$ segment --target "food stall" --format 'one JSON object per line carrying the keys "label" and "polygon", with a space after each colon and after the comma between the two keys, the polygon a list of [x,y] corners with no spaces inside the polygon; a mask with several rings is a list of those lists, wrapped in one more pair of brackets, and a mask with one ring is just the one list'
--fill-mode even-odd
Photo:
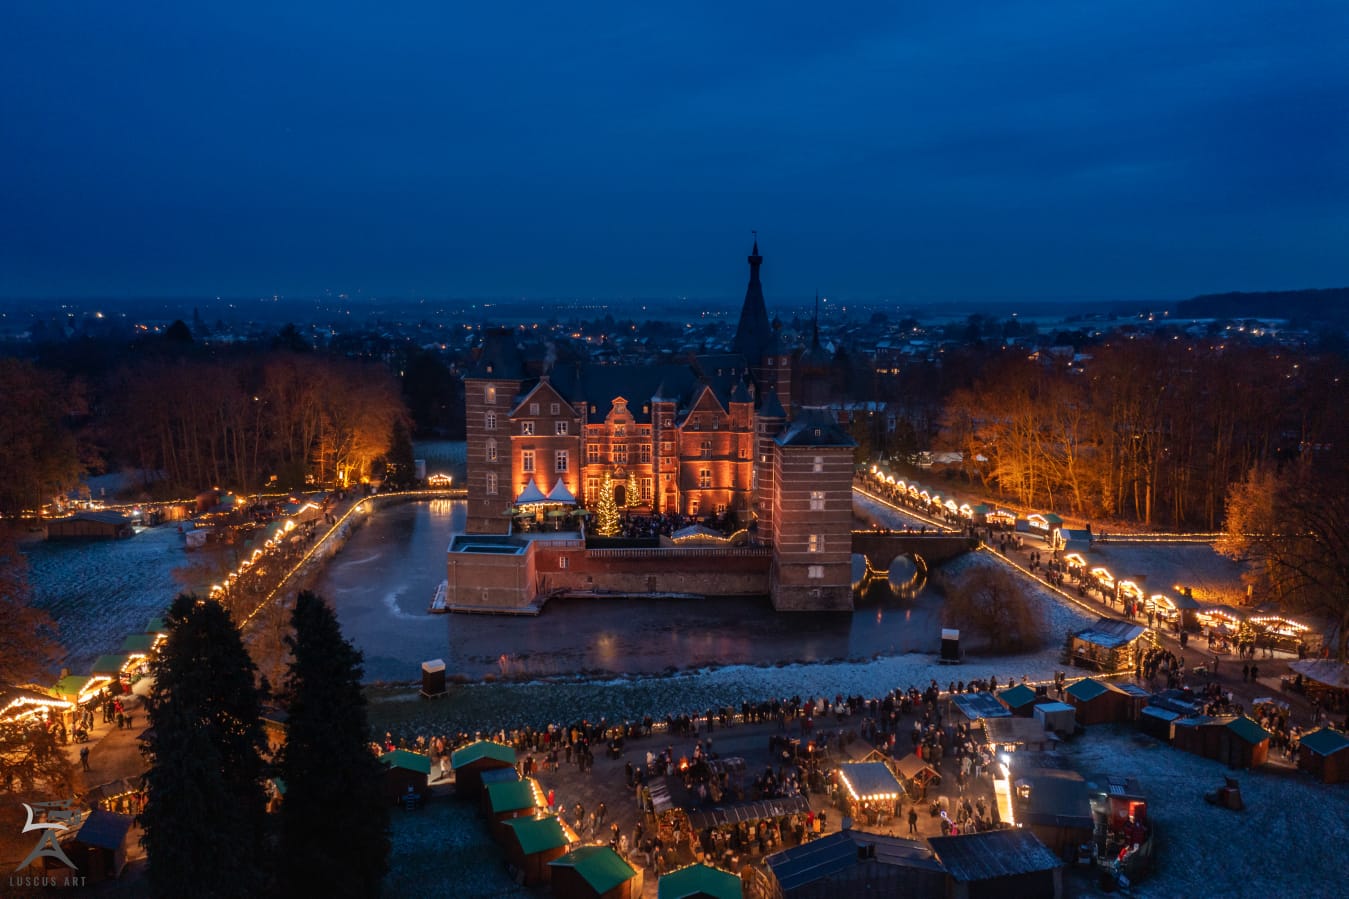
{"label": "food stall", "polygon": [[1305,624],[1277,615],[1256,615],[1247,620],[1255,632],[1256,647],[1267,648],[1297,653],[1311,629]]}
{"label": "food stall", "polygon": [[841,763],[836,770],[839,782],[842,787],[847,812],[856,820],[874,826],[884,826],[894,811],[896,801],[904,795],[904,788],[889,766],[882,762]]}

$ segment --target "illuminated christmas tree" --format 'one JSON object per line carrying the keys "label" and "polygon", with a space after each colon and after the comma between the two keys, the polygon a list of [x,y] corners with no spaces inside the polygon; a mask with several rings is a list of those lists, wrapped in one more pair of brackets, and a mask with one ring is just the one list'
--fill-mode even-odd
{"label": "illuminated christmas tree", "polygon": [[615,503],[613,485],[611,476],[606,474],[602,483],[597,503],[596,516],[596,534],[603,537],[617,536],[620,531],[620,518],[618,509]]}

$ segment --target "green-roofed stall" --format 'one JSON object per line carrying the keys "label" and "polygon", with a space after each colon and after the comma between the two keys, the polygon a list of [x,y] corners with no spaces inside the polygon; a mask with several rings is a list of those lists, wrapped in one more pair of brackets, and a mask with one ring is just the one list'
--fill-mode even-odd
{"label": "green-roofed stall", "polygon": [[[79,702],[78,698],[85,689],[90,686],[94,679],[92,675],[67,675],[59,680],[53,689],[54,695],[58,698],[73,702]],[[102,679],[105,684],[106,679]]]}
{"label": "green-roofed stall", "polygon": [[550,862],[553,894],[556,899],[639,899],[643,890],[641,873],[630,865],[608,846],[582,846]]}
{"label": "green-roofed stall", "polygon": [[698,862],[663,876],[658,880],[658,899],[743,899],[743,891],[740,878],[729,872]]}
{"label": "green-roofed stall", "polygon": [[120,678],[123,666],[128,661],[128,655],[123,653],[101,655],[96,660],[92,668],[92,673],[96,676],[106,676],[114,678]]}
{"label": "green-roofed stall", "polygon": [[1021,717],[1030,717],[1037,697],[1035,690],[1023,683],[998,693],[998,700],[1015,715]]}
{"label": "green-roofed stall", "polygon": [[452,752],[451,760],[456,782],[456,793],[462,796],[477,797],[482,789],[481,773],[486,770],[516,766],[516,753],[512,747],[492,741],[480,740]]}
{"label": "green-roofed stall", "polygon": [[1106,723],[1116,720],[1115,698],[1105,684],[1092,678],[1084,678],[1069,686],[1065,691],[1064,701],[1074,707],[1075,717],[1078,724],[1087,725]]}
{"label": "green-roofed stall", "polygon": [[1267,759],[1270,734],[1255,721],[1243,715],[1228,720],[1220,740],[1220,753],[1219,760],[1233,768],[1254,768],[1264,764]]}
{"label": "green-roofed stall", "polygon": [[1325,783],[1331,784],[1349,781],[1349,736],[1341,732],[1326,727],[1303,736],[1300,741],[1297,767],[1312,774]]}
{"label": "green-roofed stall", "polygon": [[409,794],[424,796],[428,788],[428,780],[431,768],[431,762],[428,756],[399,749],[380,755],[380,761],[385,765],[384,780],[384,790],[386,798],[396,804],[402,801]]}
{"label": "green-roofed stall", "polygon": [[526,816],[533,816],[547,805],[537,781],[531,778],[522,780],[491,783],[484,785],[482,805],[495,836],[504,841],[507,835],[503,825],[506,820]]}
{"label": "green-roofed stall", "polygon": [[155,636],[151,634],[131,634],[126,637],[120,649],[126,653],[148,654],[154,647]]}
{"label": "green-roofed stall", "polygon": [[504,821],[504,846],[508,857],[512,864],[524,873],[525,885],[530,886],[550,882],[552,870],[548,864],[566,853],[575,837],[555,814],[544,817],[518,817]]}

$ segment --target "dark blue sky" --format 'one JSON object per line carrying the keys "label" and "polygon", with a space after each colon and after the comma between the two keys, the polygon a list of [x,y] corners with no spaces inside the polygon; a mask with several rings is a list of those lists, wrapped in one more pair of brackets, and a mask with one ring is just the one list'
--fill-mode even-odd
{"label": "dark blue sky", "polygon": [[1064,0],[847,4],[753,3],[224,3],[8,1],[0,9],[0,296],[239,295],[362,293],[383,296],[733,296],[743,291],[751,228],[759,229],[769,297],[802,297],[818,289],[838,298],[1172,298],[1203,292],[1349,285],[1349,2]]}

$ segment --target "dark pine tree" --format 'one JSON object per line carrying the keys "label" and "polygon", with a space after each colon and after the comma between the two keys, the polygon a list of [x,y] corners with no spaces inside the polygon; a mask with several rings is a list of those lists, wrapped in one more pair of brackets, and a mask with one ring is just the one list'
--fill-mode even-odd
{"label": "dark pine tree", "polygon": [[168,614],[169,637],[154,667],[155,683],[150,696],[149,716],[154,732],[151,767],[146,775],[148,800],[141,817],[148,860],[148,882],[153,896],[233,897],[259,895],[268,889],[262,749],[265,745],[254,666],[227,611],[216,602],[202,602],[184,594],[175,600]]}
{"label": "dark pine tree", "polygon": [[279,880],[283,894],[361,897],[378,895],[390,852],[389,811],[382,794],[382,766],[370,749],[365,697],[361,689],[362,657],[340,633],[337,619],[323,598],[307,591],[298,595],[293,615],[294,636],[287,639],[293,655],[286,684],[289,701],[286,743],[282,751],[281,770],[287,787],[282,807]]}

